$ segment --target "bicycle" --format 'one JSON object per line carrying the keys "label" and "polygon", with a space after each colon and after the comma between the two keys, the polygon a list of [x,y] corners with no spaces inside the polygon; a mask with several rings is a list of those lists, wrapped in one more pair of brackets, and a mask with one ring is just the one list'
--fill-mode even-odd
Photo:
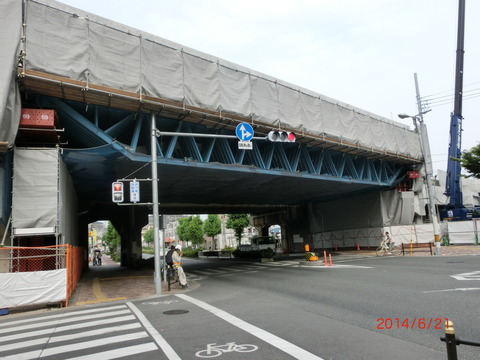
{"label": "bicycle", "polygon": [[[171,284],[173,284],[177,282],[179,282],[178,271],[176,268],[169,265],[167,265],[166,268],[166,279],[168,287],[168,291],[172,290],[171,289]],[[164,272],[163,274],[164,269],[162,266],[161,273],[161,277],[163,280],[164,276]]]}
{"label": "bicycle", "polygon": [[394,244],[391,250],[391,252],[388,244],[386,244],[385,240],[382,240],[379,247],[376,250],[376,254],[377,256],[392,255],[399,255],[402,251],[401,247],[397,245]]}
{"label": "bicycle", "polygon": [[217,343],[207,344],[207,349],[202,350],[198,351],[195,355],[202,358],[211,358],[216,357],[228,352],[252,352],[257,350],[258,346],[251,344],[237,344],[234,342],[230,342],[223,345],[215,345]]}

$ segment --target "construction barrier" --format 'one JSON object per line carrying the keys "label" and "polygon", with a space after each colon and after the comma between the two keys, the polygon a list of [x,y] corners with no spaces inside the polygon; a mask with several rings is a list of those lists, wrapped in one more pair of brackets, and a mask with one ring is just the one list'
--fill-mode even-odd
{"label": "construction barrier", "polygon": [[0,287],[3,293],[0,299],[0,308],[11,308],[52,303],[61,303],[68,307],[68,301],[72,295],[80,278],[83,266],[82,249],[71,245],[59,245],[55,246],[35,247],[0,247]]}

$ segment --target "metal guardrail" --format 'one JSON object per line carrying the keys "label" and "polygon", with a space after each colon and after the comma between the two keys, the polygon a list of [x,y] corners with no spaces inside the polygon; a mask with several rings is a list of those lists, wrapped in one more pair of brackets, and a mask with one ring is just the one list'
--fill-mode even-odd
{"label": "metal guardrail", "polygon": [[457,355],[457,351],[456,347],[461,344],[464,345],[480,347],[480,342],[465,340],[461,340],[460,338],[456,337],[453,322],[449,321],[446,321],[445,328],[445,337],[441,337],[440,340],[446,343],[447,353],[447,360],[456,360],[458,359]]}

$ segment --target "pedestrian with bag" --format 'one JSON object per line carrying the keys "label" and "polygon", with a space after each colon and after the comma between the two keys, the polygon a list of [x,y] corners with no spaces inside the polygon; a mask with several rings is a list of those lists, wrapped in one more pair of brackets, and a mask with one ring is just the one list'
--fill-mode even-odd
{"label": "pedestrian with bag", "polygon": [[179,245],[175,245],[175,250],[172,255],[173,266],[177,269],[180,284],[183,290],[188,288],[186,276],[182,266],[182,262],[181,257],[183,256],[182,251],[181,253],[182,247]]}

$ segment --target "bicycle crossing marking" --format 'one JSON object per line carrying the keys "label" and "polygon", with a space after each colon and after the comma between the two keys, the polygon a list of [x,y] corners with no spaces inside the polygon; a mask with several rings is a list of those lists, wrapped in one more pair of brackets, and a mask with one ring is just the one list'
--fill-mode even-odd
{"label": "bicycle crossing marking", "polygon": [[279,349],[297,359],[308,360],[325,360],[301,348],[296,345],[245,321],[226,312],[207,303],[184,294],[176,294],[176,296],[197,306],[207,311],[242,330]]}
{"label": "bicycle crossing marking", "polygon": [[251,344],[237,344],[234,342],[230,342],[223,345],[218,345],[215,343],[207,344],[207,348],[196,352],[195,355],[202,358],[210,358],[219,356],[224,353],[233,352],[238,352],[242,353],[247,352],[252,352],[258,350],[258,346]]}

